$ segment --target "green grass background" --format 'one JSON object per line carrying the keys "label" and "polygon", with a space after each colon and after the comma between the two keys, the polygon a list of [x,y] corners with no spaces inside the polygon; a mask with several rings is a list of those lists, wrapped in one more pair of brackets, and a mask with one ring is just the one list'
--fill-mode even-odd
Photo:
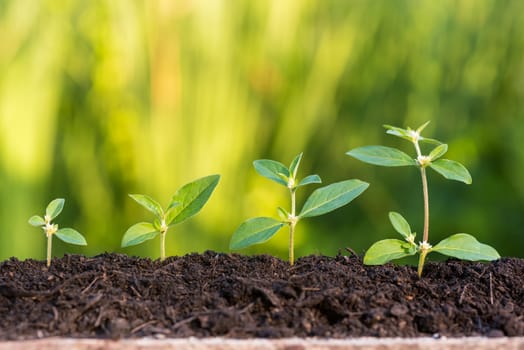
{"label": "green grass background", "polygon": [[[170,231],[167,238],[167,255],[176,255],[207,250],[228,251],[229,237],[242,221],[252,216],[276,216],[276,206],[290,206],[285,189],[257,175],[251,164],[254,159],[273,158],[288,164],[297,153],[304,152],[300,175],[319,174],[326,184],[355,177],[371,183],[371,187],[353,203],[328,215],[300,222],[297,228],[296,256],[318,253],[332,255],[347,246],[362,254],[377,239],[397,237],[386,218],[389,211],[400,211],[419,234],[422,229],[422,194],[417,169],[373,167],[344,155],[351,147],[380,143],[412,152],[411,145],[386,134],[381,124],[416,127],[431,119],[426,135],[449,143],[448,158],[465,163],[474,178],[471,186],[445,180],[434,172],[429,174],[431,220],[430,240],[433,244],[452,233],[466,232],[497,248],[503,256],[524,256],[524,92],[524,1],[467,0],[287,1],[221,0],[117,0],[105,1],[59,0],[1,0],[0,13],[0,257],[45,258],[45,236],[26,222],[32,214],[42,214],[47,203],[58,196],[67,199],[64,211],[57,221],[62,227],[74,227],[87,237],[88,247],[67,246],[55,239],[54,253],[59,256],[66,252],[94,255],[108,250],[158,258],[158,238],[135,248],[120,249],[120,240],[128,226],[152,217],[128,197],[127,193],[145,193],[166,204],[177,188],[198,177],[218,173],[223,177],[205,209],[197,216]],[[287,233],[285,229],[269,242],[241,252],[287,256]],[[299,203],[316,187],[311,185],[298,195]]]}

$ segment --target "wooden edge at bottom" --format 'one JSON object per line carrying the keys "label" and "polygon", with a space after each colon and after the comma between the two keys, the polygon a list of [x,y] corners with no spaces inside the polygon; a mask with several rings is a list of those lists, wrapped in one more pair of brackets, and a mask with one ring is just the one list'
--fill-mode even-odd
{"label": "wooden edge at bottom", "polygon": [[139,350],[146,349],[163,350],[172,349],[215,350],[234,349],[247,350],[300,350],[304,349],[323,350],[340,350],[344,349],[365,350],[497,350],[524,350],[524,337],[498,338],[467,337],[465,338],[442,338],[438,339],[428,338],[361,338],[339,339],[296,338],[274,339],[240,339],[218,338],[151,339],[149,338],[116,340],[98,339],[49,338],[33,340],[0,342],[0,350],[49,350],[53,349],[64,350],[99,350],[103,349],[114,350]]}

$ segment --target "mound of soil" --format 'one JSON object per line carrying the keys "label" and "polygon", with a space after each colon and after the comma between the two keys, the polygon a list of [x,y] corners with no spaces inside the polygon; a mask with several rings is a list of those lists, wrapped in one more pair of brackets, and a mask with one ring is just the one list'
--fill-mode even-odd
{"label": "mound of soil", "polygon": [[310,256],[299,259],[294,266],[271,256],[247,256],[206,252],[182,257],[171,257],[162,262],[116,254],[105,254],[94,257],[68,255],[53,261],[49,270],[42,261],[12,259],[0,263],[0,339],[25,339],[52,336],[113,338],[144,337],[201,337],[220,336],[241,338],[252,337],[357,337],[366,336],[383,337],[454,336],[524,336],[524,259],[506,258],[488,264],[457,261],[428,262],[420,280],[414,267],[389,265],[373,267],[363,265],[360,257],[340,255],[336,257]]}

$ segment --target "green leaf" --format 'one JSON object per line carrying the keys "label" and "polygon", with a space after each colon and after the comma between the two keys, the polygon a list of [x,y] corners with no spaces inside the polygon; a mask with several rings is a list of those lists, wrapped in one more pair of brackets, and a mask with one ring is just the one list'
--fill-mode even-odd
{"label": "green leaf", "polygon": [[162,219],[164,215],[163,209],[162,208],[160,204],[149,196],[145,195],[137,194],[129,194],[130,197],[149,211],[153,213],[157,218]]}
{"label": "green leaf", "polygon": [[442,142],[438,140],[424,137],[420,136],[419,141],[422,142],[430,144],[437,145],[437,146],[442,144]]}
{"label": "green leaf", "polygon": [[230,250],[236,250],[241,249],[256,244],[262,243],[268,240],[285,224],[275,219],[268,217],[256,217],[258,218],[253,218],[246,221],[240,225],[233,235],[230,242]]}
{"label": "green leaf", "polygon": [[296,178],[298,169],[303,153],[301,153],[295,157],[290,166],[289,169],[290,176],[292,176],[295,180]]}
{"label": "green leaf", "polygon": [[417,128],[416,132],[420,135],[422,132],[430,122],[431,121],[428,121],[422,125],[418,128]]}
{"label": "green leaf", "polygon": [[394,148],[382,146],[364,146],[348,151],[346,154],[364,162],[376,165],[392,167],[399,166],[418,166],[416,161],[404,152]]}
{"label": "green leaf", "polygon": [[432,162],[433,161],[434,161],[441,157],[446,153],[448,149],[448,145],[446,144],[440,144],[430,152],[429,156]]}
{"label": "green leaf", "polygon": [[401,258],[413,255],[416,253],[416,249],[411,248],[403,241],[396,239],[385,239],[375,243],[367,250],[365,255],[363,261],[365,265],[381,265],[386,263],[392,260]]}
{"label": "green leaf", "polygon": [[402,138],[411,142],[413,141],[412,135],[409,130],[389,125],[383,125],[383,127],[387,129],[386,133],[395,136]]}
{"label": "green leaf", "polygon": [[283,175],[289,178],[290,174],[288,169],[281,163],[273,160],[261,159],[263,160],[257,160],[253,162],[254,167],[257,172],[261,175],[271,180],[283,185],[287,187],[288,183],[280,176]]}
{"label": "green leaf", "polygon": [[219,175],[211,175],[196,180],[181,187],[175,194],[172,199],[172,202],[178,202],[181,204],[171,209],[171,210],[168,214],[166,221],[167,225],[173,225],[181,222],[196,214],[201,210],[208,200],[219,181],[220,177]]}
{"label": "green leaf", "polygon": [[61,198],[57,198],[59,199],[55,199],[49,203],[46,209],[46,216],[50,216],[50,220],[52,220],[58,216],[61,212],[63,208],[65,200]]}
{"label": "green leaf", "polygon": [[390,212],[389,214],[389,218],[391,223],[397,232],[400,233],[406,240],[412,234],[411,229],[409,224],[402,215],[396,212]]}
{"label": "green leaf", "polygon": [[332,184],[318,189],[313,192],[306,201],[299,215],[300,218],[311,217],[318,216],[330,212],[347,204],[357,197],[368,188],[369,184],[365,182],[356,179],[352,179]]}
{"label": "green leaf", "polygon": [[157,236],[160,232],[150,223],[146,222],[142,222],[134,225],[129,228],[124,235],[122,239],[121,246],[126,247],[136,245],[148,240],[152,239]]}
{"label": "green leaf", "polygon": [[77,231],[71,228],[62,228],[64,229],[59,229],[54,235],[63,241],[67,243],[78,245],[83,245],[83,246],[87,245],[86,238],[85,240],[84,236]]}
{"label": "green leaf", "polygon": [[320,183],[322,182],[320,177],[319,176],[315,174],[316,175],[310,175],[301,180],[296,187],[298,188],[299,187],[304,186],[310,184],[316,183]]}
{"label": "green leaf", "polygon": [[496,250],[490,246],[479,242],[476,238],[468,234],[462,233],[457,233],[443,240],[433,247],[432,250],[433,251],[449,256],[464,260],[476,261],[481,260],[492,261],[500,258],[500,256]]}
{"label": "green leaf", "polygon": [[45,225],[45,220],[41,217],[37,215],[33,216],[28,220],[28,222],[29,224],[36,227],[43,226]]}
{"label": "green leaf", "polygon": [[447,179],[449,179],[463,182],[467,184],[471,184],[472,180],[471,176],[467,169],[461,164],[455,161],[450,160],[446,159],[440,159],[429,164],[432,169],[439,173]]}
{"label": "green leaf", "polygon": [[283,221],[287,221],[289,220],[289,216],[290,214],[284,209],[280,207],[278,207],[277,210],[279,216],[282,220]]}

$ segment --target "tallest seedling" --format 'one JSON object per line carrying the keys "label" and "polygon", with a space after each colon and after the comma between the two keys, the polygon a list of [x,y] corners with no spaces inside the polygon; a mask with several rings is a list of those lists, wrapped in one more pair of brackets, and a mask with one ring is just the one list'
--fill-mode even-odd
{"label": "tallest seedling", "polygon": [[[500,257],[496,250],[489,246],[478,242],[473,236],[463,233],[455,234],[443,240],[433,247],[429,243],[428,239],[429,233],[429,200],[426,169],[429,167],[447,179],[459,181],[470,185],[472,181],[471,176],[466,168],[458,162],[440,158],[447,152],[448,146],[440,141],[423,137],[420,135],[429,122],[427,122],[416,130],[406,129],[385,125],[387,133],[409,141],[413,144],[416,152],[416,159],[397,149],[383,146],[365,146],[350,150],[347,154],[366,163],[387,167],[412,166],[419,168],[421,176],[424,206],[424,225],[422,242],[417,245],[415,241],[415,233],[412,233],[409,224],[399,213],[391,212],[389,216],[391,222],[396,231],[402,235],[405,241],[394,239],[388,239],[377,242],[368,249],[364,258],[364,263],[370,265],[380,265],[392,260],[420,253],[417,275],[421,276],[426,255],[432,251],[465,260],[496,260]],[[435,146],[428,155],[423,155],[420,146],[420,142],[431,144]]]}

